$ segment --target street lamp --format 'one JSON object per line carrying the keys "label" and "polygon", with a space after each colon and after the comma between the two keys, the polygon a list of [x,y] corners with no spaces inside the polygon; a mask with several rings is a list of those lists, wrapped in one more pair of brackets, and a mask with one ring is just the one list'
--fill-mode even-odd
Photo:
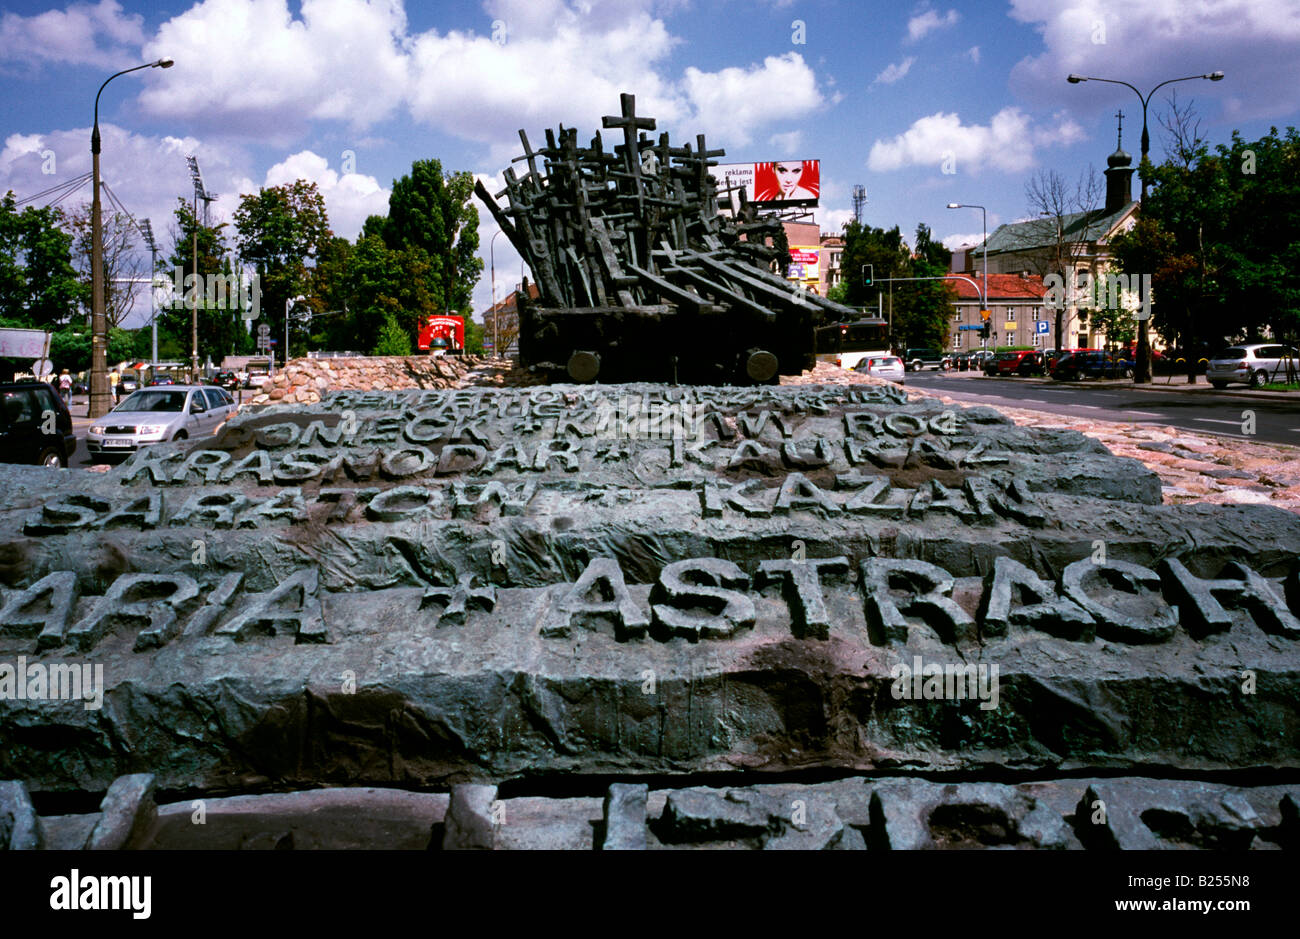
{"label": "street lamp", "polygon": [[100,163],[101,139],[98,124],[98,105],[100,96],[108,83],[120,75],[147,68],[169,68],[175,63],[169,57],[117,72],[104,81],[96,95],[91,140],[93,185],[92,202],[92,359],[88,417],[102,416],[109,408],[112,393],[109,388],[106,356],[107,332],[103,275],[103,240],[100,194]]}
{"label": "street lamp", "polygon": [[[1224,71],[1215,71],[1209,73],[1172,79],[1162,82],[1154,87],[1145,97],[1135,86],[1123,81],[1070,74],[1067,78],[1068,83],[1075,84],[1087,81],[1098,81],[1123,85],[1134,91],[1142,102],[1143,118],[1139,172],[1141,183],[1141,201],[1145,203],[1148,186],[1148,170],[1149,136],[1147,118],[1148,104],[1155,91],[1164,86],[1176,82],[1199,79],[1219,81],[1224,78]],[[1134,366],[1134,383],[1139,384],[1149,383],[1151,379],[1150,351],[1146,319],[1140,319],[1137,331],[1137,348]]]}
{"label": "street lamp", "polygon": [[988,311],[988,284],[987,253],[987,235],[986,210],[984,206],[972,204],[948,203],[947,209],[972,208],[980,209],[982,216],[983,242],[983,266],[984,270],[983,277],[984,287],[982,301],[982,311]]}
{"label": "street lamp", "polygon": [[495,238],[502,233],[503,229],[498,229],[493,235],[490,241],[491,289],[492,293],[492,304],[494,335],[493,356],[500,355],[499,344],[499,312],[496,308],[495,279],[494,268],[494,246]]}

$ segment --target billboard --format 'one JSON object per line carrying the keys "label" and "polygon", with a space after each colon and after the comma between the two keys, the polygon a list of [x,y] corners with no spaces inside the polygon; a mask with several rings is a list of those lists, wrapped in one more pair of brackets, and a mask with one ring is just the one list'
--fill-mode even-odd
{"label": "billboard", "polygon": [[[798,207],[817,207],[820,190],[820,160],[795,160],[774,162],[719,164],[709,170],[717,183],[723,208],[728,207],[724,191],[729,183],[733,190],[743,189],[747,200],[767,208]],[[739,195],[733,191],[730,206],[734,210],[739,209]]]}
{"label": "billboard", "polygon": [[818,246],[789,246],[790,264],[787,270],[787,279],[810,283],[816,283],[819,279],[819,266],[820,250]]}

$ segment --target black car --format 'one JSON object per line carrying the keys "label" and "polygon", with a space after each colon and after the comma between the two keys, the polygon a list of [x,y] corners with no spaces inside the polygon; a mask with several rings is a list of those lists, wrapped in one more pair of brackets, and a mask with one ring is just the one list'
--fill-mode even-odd
{"label": "black car", "polygon": [[239,379],[235,372],[227,370],[216,372],[210,382],[228,391],[235,391],[240,385]]}
{"label": "black car", "polygon": [[942,369],[947,356],[941,350],[922,348],[907,349],[903,358],[906,371],[919,371],[929,368]]}
{"label": "black car", "polygon": [[1061,358],[1051,372],[1051,377],[1056,380],[1076,380],[1092,378],[1126,378],[1132,376],[1133,363],[1120,354],[1094,351],[1068,353]]}
{"label": "black car", "polygon": [[61,396],[48,384],[36,381],[0,384],[0,462],[67,467],[76,447],[71,414]]}

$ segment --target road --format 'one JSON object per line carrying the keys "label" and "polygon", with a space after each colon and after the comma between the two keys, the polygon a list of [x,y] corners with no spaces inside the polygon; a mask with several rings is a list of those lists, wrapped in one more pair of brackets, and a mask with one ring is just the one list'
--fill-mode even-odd
{"label": "road", "polygon": [[[1217,392],[1203,385],[1193,390],[1135,390],[1132,385],[1103,382],[1071,383],[1011,378],[990,378],[970,373],[909,372],[906,378],[907,386],[953,397],[964,402],[1010,407],[1100,420],[1171,426],[1190,431],[1261,442],[1300,445],[1300,396],[1261,392]],[[1255,434],[1242,433],[1247,410],[1255,413]]]}

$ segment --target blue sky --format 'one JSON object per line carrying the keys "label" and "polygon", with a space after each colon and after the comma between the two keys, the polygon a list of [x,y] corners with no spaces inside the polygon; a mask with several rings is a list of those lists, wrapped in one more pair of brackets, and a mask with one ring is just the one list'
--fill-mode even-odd
{"label": "blue sky", "polygon": [[[111,72],[166,55],[177,65],[121,76],[101,99],[104,177],[133,213],[151,218],[166,245],[175,198],[193,192],[184,157],[197,154],[218,218],[229,220],[241,193],[303,177],[319,182],[335,232],[353,238],[368,214],[385,212],[391,182],[424,157],[495,180],[517,151],[519,127],[539,142],[546,127],[576,126],[586,140],[627,90],[678,139],[702,132],[734,162],[815,157],[822,161],[821,229],[835,232],[850,215],[853,184],[867,188],[866,222],[911,232],[923,221],[951,245],[980,238],[979,211],[945,209],[947,202],[984,203],[990,227],[1029,215],[1024,183],[1039,169],[1054,169],[1072,181],[1091,164],[1100,171],[1114,146],[1116,108],[1125,110],[1124,148],[1137,155],[1141,113],[1138,97],[1119,85],[1065,83],[1068,72],[1127,80],[1145,90],[1165,79],[1223,69],[1225,81],[1180,83],[1179,97],[1193,99],[1211,142],[1226,141],[1234,128],[1250,138],[1295,122],[1300,105],[1300,0],[1010,0],[976,3],[867,3],[836,0],[517,0],[417,3],[347,0],[208,0],[198,4],[8,2],[0,13],[0,187],[26,196],[90,169],[89,130],[95,90]],[[519,261],[505,238],[495,240],[498,297],[519,278]],[[1151,102],[1152,151],[1160,159],[1165,141],[1155,116],[1165,110],[1166,87]],[[478,309],[491,301],[487,270],[475,296]],[[495,227],[482,211],[483,259]]]}

